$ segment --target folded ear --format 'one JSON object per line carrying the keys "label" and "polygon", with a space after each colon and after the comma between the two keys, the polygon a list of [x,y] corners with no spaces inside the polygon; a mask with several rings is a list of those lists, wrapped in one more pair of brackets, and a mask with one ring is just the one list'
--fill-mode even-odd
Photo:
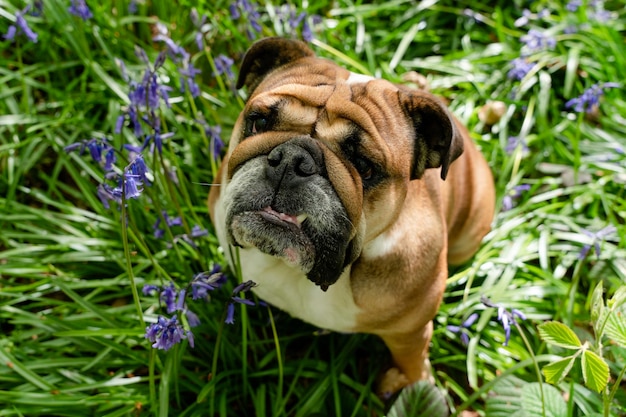
{"label": "folded ear", "polygon": [[441,178],[445,180],[450,164],[463,153],[463,139],[453,120],[453,116],[442,102],[430,93],[418,90],[400,89],[400,101],[407,115],[412,123],[415,141],[411,179],[419,179],[423,174],[425,169],[441,167]]}
{"label": "folded ear", "polygon": [[270,37],[255,42],[249,49],[244,56],[241,66],[236,86],[238,89],[244,86],[248,88],[249,95],[271,71],[301,58],[309,56],[314,56],[314,52],[302,41],[288,39],[277,37]]}

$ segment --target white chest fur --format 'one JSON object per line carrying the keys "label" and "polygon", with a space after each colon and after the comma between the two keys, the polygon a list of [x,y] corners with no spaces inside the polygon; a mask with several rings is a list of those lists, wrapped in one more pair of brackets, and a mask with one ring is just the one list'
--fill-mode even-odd
{"label": "white chest fur", "polygon": [[347,268],[337,282],[330,286],[326,292],[323,291],[306,277],[302,272],[289,266],[279,259],[265,254],[255,249],[239,249],[244,281],[250,279],[258,284],[253,290],[260,298],[298,318],[308,322],[320,328],[341,332],[350,332],[354,331],[359,309],[356,305],[353,298],[349,280],[349,268]]}

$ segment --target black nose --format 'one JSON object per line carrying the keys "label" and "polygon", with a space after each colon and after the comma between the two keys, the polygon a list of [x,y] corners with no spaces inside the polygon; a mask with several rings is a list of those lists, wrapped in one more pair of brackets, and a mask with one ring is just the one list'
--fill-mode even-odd
{"label": "black nose", "polygon": [[310,179],[315,175],[321,173],[323,160],[321,151],[317,145],[312,144],[300,140],[294,139],[294,140],[284,143],[276,147],[268,154],[266,172],[267,177],[275,186],[292,187],[297,186]]}

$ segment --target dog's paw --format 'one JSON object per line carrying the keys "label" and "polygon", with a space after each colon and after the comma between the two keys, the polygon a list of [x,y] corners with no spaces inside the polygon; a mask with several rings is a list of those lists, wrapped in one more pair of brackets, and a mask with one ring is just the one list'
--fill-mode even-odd
{"label": "dog's paw", "polygon": [[388,370],[383,374],[378,383],[377,390],[377,395],[383,399],[387,399],[400,390],[411,383],[410,379],[405,375],[397,368],[393,367]]}

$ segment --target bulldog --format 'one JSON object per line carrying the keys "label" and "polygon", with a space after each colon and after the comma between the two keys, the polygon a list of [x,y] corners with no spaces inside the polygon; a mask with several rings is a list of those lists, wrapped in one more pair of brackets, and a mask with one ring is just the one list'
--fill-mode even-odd
{"label": "bulldog", "polygon": [[380,336],[389,349],[395,366],[382,377],[379,391],[391,393],[412,382],[430,378],[428,350],[433,328],[432,322],[442,299],[450,264],[461,264],[472,257],[490,227],[494,212],[494,182],[489,167],[464,128],[437,97],[425,91],[350,72],[331,61],[320,58],[303,42],[279,38],[268,38],[251,45],[241,64],[237,88],[247,87],[248,99],[236,122],[228,148],[209,196],[209,211],[219,240],[231,264],[238,260],[244,280],[256,282],[255,293],[270,304],[320,328],[341,332],[366,332]]}

